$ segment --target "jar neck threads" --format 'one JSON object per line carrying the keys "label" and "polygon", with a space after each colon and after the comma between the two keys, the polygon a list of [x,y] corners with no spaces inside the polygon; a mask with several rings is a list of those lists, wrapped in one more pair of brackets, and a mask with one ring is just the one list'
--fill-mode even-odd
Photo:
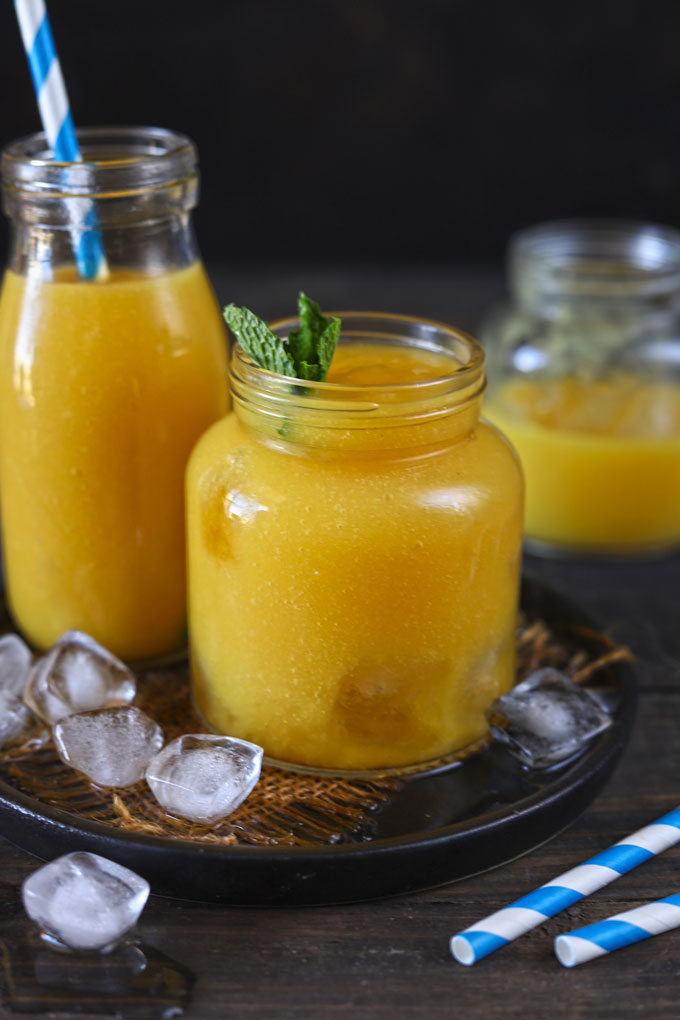
{"label": "jar neck threads", "polygon": [[[340,313],[342,325],[340,343],[379,345],[446,356],[446,373],[414,381],[360,385],[337,382],[312,383],[288,378],[264,370],[253,364],[237,344],[233,352],[230,377],[235,412],[243,423],[259,432],[266,441],[280,444],[354,453],[361,450],[408,450],[446,445],[468,436],[478,420],[485,381],[483,352],[477,342],[466,334],[445,325],[402,316],[367,313]],[[296,318],[271,324],[274,332],[283,337],[298,326]]]}
{"label": "jar neck threads", "polygon": [[677,314],[680,307],[680,232],[672,228],[634,222],[610,220],[569,220],[547,223],[521,231],[511,241],[508,258],[510,288],[516,301],[524,311],[544,319],[559,320],[575,316],[608,320],[638,318],[661,321]]}

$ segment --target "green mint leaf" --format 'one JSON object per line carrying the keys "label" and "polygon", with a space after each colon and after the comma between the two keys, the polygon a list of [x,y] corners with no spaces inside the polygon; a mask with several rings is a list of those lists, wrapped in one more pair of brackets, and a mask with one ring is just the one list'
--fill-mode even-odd
{"label": "green mint leaf", "polygon": [[298,306],[300,318],[300,328],[290,333],[288,339],[288,346],[296,368],[296,374],[300,378],[316,381],[325,380],[339,335],[340,320],[333,320],[336,326],[322,314],[318,305],[301,292],[298,299]]}
{"label": "green mint leaf", "polygon": [[270,330],[266,323],[247,308],[240,308],[232,303],[224,309],[224,317],[227,324],[248,356],[261,367],[282,375],[296,377],[296,372],[294,362],[283,341]]}
{"label": "green mint leaf", "polygon": [[[289,332],[288,341],[289,349],[296,365],[309,360],[314,360],[313,356],[318,326],[315,329],[315,321],[321,314],[318,306],[311,302],[301,293],[298,300],[298,306],[300,317],[300,329]],[[316,316],[310,305],[314,305]],[[325,319],[321,326],[325,324]]]}
{"label": "green mint leaf", "polygon": [[329,321],[326,319],[327,324],[320,336],[317,343],[317,355],[320,372],[320,379],[325,380],[339,338],[341,326],[341,319],[336,317]]}
{"label": "green mint leaf", "polygon": [[296,364],[297,373],[297,377],[309,381],[321,381],[321,375],[320,366],[317,364],[310,364],[304,360]]}

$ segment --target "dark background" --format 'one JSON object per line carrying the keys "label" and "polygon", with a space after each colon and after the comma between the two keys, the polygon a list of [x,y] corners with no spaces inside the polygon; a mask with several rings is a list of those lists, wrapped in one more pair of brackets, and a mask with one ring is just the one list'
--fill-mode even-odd
{"label": "dark background", "polygon": [[[76,124],[150,123],[186,131],[199,146],[203,178],[202,204],[196,217],[200,242],[207,261],[255,262],[339,261],[498,263],[511,231],[547,218],[582,215],[623,216],[680,224],[680,4],[677,0],[555,3],[454,0],[209,0],[169,4],[139,0],[52,0],[49,8]],[[0,3],[0,144],[40,127],[11,0]]]}

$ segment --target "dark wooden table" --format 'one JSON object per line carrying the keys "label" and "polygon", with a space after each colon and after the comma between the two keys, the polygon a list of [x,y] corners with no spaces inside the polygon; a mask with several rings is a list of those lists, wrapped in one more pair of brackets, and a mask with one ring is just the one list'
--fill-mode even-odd
{"label": "dark wooden table", "polygon": [[[680,929],[568,971],[553,956],[553,935],[678,891],[679,845],[471,968],[460,967],[448,954],[450,935],[554,877],[674,807],[680,799],[680,619],[678,615],[680,555],[662,559],[620,564],[526,557],[526,570],[577,603],[601,628],[631,647],[638,656],[640,698],[636,726],[620,765],[604,791],[570,828],[542,847],[494,871],[431,891],[350,906],[276,909],[222,907],[152,897],[139,923],[140,938],[191,969],[197,978],[188,1017],[298,1018],[479,1017],[679,1017]],[[473,330],[483,309],[502,293],[501,274],[444,267],[416,270],[363,267],[277,271],[275,266],[249,271],[223,265],[212,271],[220,300],[249,304],[266,317],[290,313],[296,291],[301,287],[326,307],[399,311],[445,319]],[[5,840],[0,840],[0,919],[19,902],[19,885],[37,863]]]}

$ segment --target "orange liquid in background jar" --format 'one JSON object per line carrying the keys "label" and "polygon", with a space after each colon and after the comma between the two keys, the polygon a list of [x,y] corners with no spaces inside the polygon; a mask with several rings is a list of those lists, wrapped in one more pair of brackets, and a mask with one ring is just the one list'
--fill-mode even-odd
{"label": "orange liquid in background jar", "polygon": [[572,377],[549,380],[513,380],[504,384],[485,407],[491,419],[508,435],[520,455],[527,485],[525,530],[528,537],[561,546],[598,552],[643,552],[680,544],[680,385],[672,382],[646,381],[621,372],[602,379],[585,380]]}
{"label": "orange liquid in background jar", "polygon": [[[485,706],[514,683],[514,656],[523,490],[516,456],[495,428],[478,420],[479,398],[439,423],[405,421],[397,429],[380,427],[389,401],[376,411],[374,426],[344,429],[332,408],[321,431],[296,418],[293,398],[289,417],[269,422],[232,413],[205,433],[191,457],[187,479],[191,656],[195,700],[203,716],[214,729],[261,743],[270,757],[299,765],[340,770],[374,770],[427,762],[472,744],[486,733]],[[355,386],[358,401],[361,386],[414,383],[456,371],[456,362],[449,353],[385,344],[340,343],[327,381]]]}
{"label": "orange liquid in background jar", "polygon": [[183,515],[183,475],[189,453],[198,436],[227,409],[225,335],[214,297],[200,262],[189,267],[155,276],[117,270],[106,282],[83,281],[70,274],[51,282],[6,272],[0,304],[0,473],[5,581],[10,608],[17,625],[34,645],[45,649],[66,629],[82,628],[124,659],[148,659],[177,650],[185,641],[185,553]]}

